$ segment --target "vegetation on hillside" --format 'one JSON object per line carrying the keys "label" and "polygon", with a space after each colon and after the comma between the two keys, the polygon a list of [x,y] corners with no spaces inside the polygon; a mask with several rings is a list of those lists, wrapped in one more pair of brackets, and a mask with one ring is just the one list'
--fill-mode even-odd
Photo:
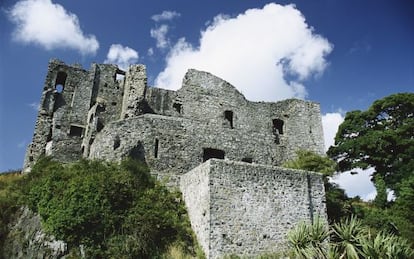
{"label": "vegetation on hillside", "polygon": [[86,256],[90,258],[109,258],[113,257],[130,258],[147,258],[162,257],[172,246],[188,254],[195,254],[194,241],[191,229],[184,205],[178,192],[172,192],[151,177],[146,166],[132,160],[126,160],[120,163],[110,163],[83,160],[69,165],[64,165],[47,158],[42,158],[33,168],[32,172],[16,180],[13,187],[16,199],[11,199],[9,203],[2,201],[0,205],[11,209],[19,205],[26,205],[41,216],[43,226],[48,233],[68,243],[68,247],[74,251],[81,245],[85,248]]}

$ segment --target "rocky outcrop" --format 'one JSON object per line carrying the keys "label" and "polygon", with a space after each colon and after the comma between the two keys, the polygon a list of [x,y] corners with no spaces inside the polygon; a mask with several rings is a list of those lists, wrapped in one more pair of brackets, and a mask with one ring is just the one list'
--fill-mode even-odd
{"label": "rocky outcrop", "polygon": [[1,257],[10,259],[15,258],[63,258],[67,251],[67,245],[64,241],[57,240],[52,236],[46,234],[42,228],[41,223],[40,216],[34,213],[26,207],[24,207],[19,210],[15,221],[10,224],[10,230],[4,243],[3,256]]}

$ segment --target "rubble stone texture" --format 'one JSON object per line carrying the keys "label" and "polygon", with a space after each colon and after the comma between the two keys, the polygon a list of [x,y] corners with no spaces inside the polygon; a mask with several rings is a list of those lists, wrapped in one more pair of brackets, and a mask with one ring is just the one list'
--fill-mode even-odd
{"label": "rubble stone texture", "polygon": [[[23,169],[28,172],[37,159],[44,154],[49,155],[62,162],[70,162],[83,158],[116,161],[129,157],[145,161],[154,175],[174,186],[180,187],[184,194],[189,213],[195,215],[205,210],[206,218],[191,220],[200,242],[212,259],[228,253],[257,254],[269,250],[272,244],[279,246],[283,234],[300,220],[312,220],[315,207],[318,213],[325,214],[324,193],[320,175],[308,174],[274,167],[294,158],[297,150],[310,150],[322,155],[324,151],[323,136],[319,103],[294,99],[275,102],[250,102],[233,85],[209,73],[190,69],[185,76],[181,87],[177,92],[148,86],[145,65],[131,65],[127,71],[120,70],[117,66],[108,64],[92,64],[90,71],[76,66],[71,66],[57,60],[50,60],[32,143],[28,147]],[[247,193],[253,195],[244,209],[253,213],[244,213],[242,218],[232,217],[237,213],[235,209]],[[261,211],[268,216],[268,220],[260,220],[256,213]],[[224,159],[225,163],[215,160],[203,163],[211,158]],[[277,209],[279,213],[274,214],[275,207],[283,205],[285,209]],[[198,232],[194,224],[203,225]],[[216,188],[215,182],[219,183],[224,188]],[[240,191],[242,185],[248,192]],[[226,224],[217,224],[220,220]]]}

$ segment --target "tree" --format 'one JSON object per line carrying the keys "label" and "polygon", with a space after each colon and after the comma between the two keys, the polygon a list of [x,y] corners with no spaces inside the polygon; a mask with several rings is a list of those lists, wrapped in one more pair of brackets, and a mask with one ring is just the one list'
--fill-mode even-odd
{"label": "tree", "polygon": [[335,140],[335,145],[330,147],[327,154],[338,163],[337,169],[342,172],[358,168],[366,169],[371,168],[375,169],[373,180],[378,179],[384,180],[386,187],[393,190],[398,198],[399,192],[399,183],[408,178],[414,171],[414,93],[397,93],[376,101],[365,111],[356,110],[347,113],[344,121],[339,128]]}

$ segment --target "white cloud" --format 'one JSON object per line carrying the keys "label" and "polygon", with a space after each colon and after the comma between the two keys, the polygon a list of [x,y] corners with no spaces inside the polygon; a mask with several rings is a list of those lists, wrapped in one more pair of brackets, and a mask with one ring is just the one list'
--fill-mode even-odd
{"label": "white cloud", "polygon": [[170,11],[166,10],[159,14],[158,14],[151,16],[151,19],[157,22],[164,21],[168,21],[181,16],[181,14],[175,11]]}
{"label": "white cloud", "polygon": [[327,151],[334,143],[335,136],[338,130],[339,125],[344,121],[344,118],[341,113],[327,113],[322,116],[322,122],[324,135],[325,151]]}
{"label": "white cloud", "polygon": [[375,198],[376,192],[375,188],[373,184],[370,179],[373,172],[375,170],[371,168],[366,170],[358,169],[352,170],[353,172],[357,172],[357,174],[352,174],[349,172],[345,172],[334,176],[332,181],[338,184],[342,188],[346,190],[347,195],[351,197],[360,196],[362,199],[367,201]]}
{"label": "white cloud", "polygon": [[104,63],[116,64],[120,68],[126,70],[130,64],[136,63],[137,62],[139,57],[138,52],[131,48],[125,46],[125,47],[119,44],[112,44],[107,54],[107,57]]}
{"label": "white cloud", "polygon": [[156,44],[157,48],[164,49],[168,47],[169,45],[169,41],[166,36],[169,30],[169,29],[168,25],[164,24],[154,29],[152,29],[150,30],[150,34],[152,38],[156,39]]}
{"label": "white cloud", "polygon": [[16,25],[13,36],[16,41],[28,44],[33,43],[41,46],[48,50],[60,48],[67,48],[76,50],[83,54],[95,54],[100,45],[94,35],[85,35],[81,30],[77,16],[65,10],[61,5],[52,3],[51,0],[23,0],[16,3],[8,13],[9,17]]}
{"label": "white cloud", "polygon": [[[307,25],[303,16],[293,5],[283,6],[272,3],[260,9],[250,9],[234,18],[223,15],[216,16],[213,21],[205,30],[201,32],[200,45],[195,47],[182,38],[173,46],[166,60],[166,68],[156,78],[155,85],[162,88],[173,89],[179,88],[183,77],[188,68],[193,68],[210,72],[228,81],[245,94],[246,98],[254,100],[274,101],[292,97],[305,98],[306,90],[302,81],[314,74],[322,73],[326,66],[325,56],[331,52],[332,46],[327,40],[318,35],[314,34],[313,29]],[[287,80],[287,76],[294,79]]]}

